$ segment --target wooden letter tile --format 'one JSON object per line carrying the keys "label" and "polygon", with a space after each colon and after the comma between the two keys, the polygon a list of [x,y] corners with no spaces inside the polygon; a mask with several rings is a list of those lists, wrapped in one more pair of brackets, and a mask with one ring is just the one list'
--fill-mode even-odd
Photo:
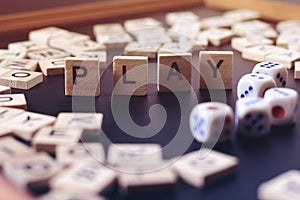
{"label": "wooden letter tile", "polygon": [[68,46],[67,50],[73,54],[73,52],[83,52],[98,51],[102,51],[106,49],[106,47],[102,44],[95,42],[91,40],[85,40],[87,41],[82,41],[74,43],[75,44],[68,45]]}
{"label": "wooden letter tile", "polygon": [[178,23],[189,23],[195,22],[200,20],[199,16],[198,16],[192,12],[188,11],[180,11],[178,12],[171,12],[166,14],[165,19],[167,24],[171,26],[172,25]]}
{"label": "wooden letter tile", "polygon": [[16,70],[34,71],[36,71],[38,65],[38,61],[25,59],[7,59],[3,61],[2,61],[0,65],[0,67]]}
{"label": "wooden letter tile", "polygon": [[60,145],[56,147],[56,155],[57,161],[61,164],[65,166],[69,166],[78,163],[93,161],[99,161],[100,163],[104,163],[105,159],[105,154],[103,146],[101,143],[77,143],[79,144],[65,145]]}
{"label": "wooden letter tile", "polygon": [[97,35],[108,34],[112,35],[124,32],[124,30],[123,26],[119,23],[109,23],[105,24],[97,24],[93,26],[93,31],[94,35]]}
{"label": "wooden letter tile", "polygon": [[103,118],[103,114],[99,113],[59,113],[57,120],[54,126],[57,128],[76,129],[91,130],[100,131],[102,123]]}
{"label": "wooden letter tile", "polygon": [[237,22],[258,19],[260,18],[260,13],[253,10],[245,9],[236,9],[238,10],[233,10],[225,12],[223,14],[224,17],[228,18]]}
{"label": "wooden letter tile", "polygon": [[23,50],[13,51],[5,49],[0,49],[0,61],[1,61],[5,59],[24,59],[26,56],[26,51],[22,49]]}
{"label": "wooden letter tile", "polygon": [[178,43],[173,42],[171,43],[167,43],[162,46],[158,52],[160,54],[167,53],[165,54],[169,54],[176,53],[174,54],[181,53],[187,53],[192,52],[193,48],[193,44],[191,43],[182,43],[176,42]]}
{"label": "wooden letter tile", "polygon": [[251,47],[261,45],[272,45],[273,43],[274,42],[270,39],[264,38],[265,37],[255,36],[250,36],[248,37],[237,37],[232,39],[231,42],[231,47],[237,51],[241,52],[245,49]]}
{"label": "wooden letter tile", "polygon": [[59,39],[51,41],[52,41],[52,46],[59,49],[67,52],[73,55],[77,53],[78,52],[97,51],[105,50],[105,46],[102,44],[100,44],[91,40],[85,40],[69,44],[64,43],[64,39],[62,37],[62,40]]}
{"label": "wooden letter tile", "polygon": [[48,48],[48,46],[46,45],[37,44],[32,41],[22,41],[20,42],[16,42],[8,44],[8,49],[12,51],[14,51],[25,50],[28,54],[28,52],[40,50]]}
{"label": "wooden letter tile", "polygon": [[59,190],[51,190],[51,191],[44,195],[39,198],[39,200],[105,200],[105,198],[98,195],[95,195],[81,194],[78,192],[74,191],[74,192]]}
{"label": "wooden letter tile", "polygon": [[4,163],[9,159],[23,155],[29,155],[34,153],[34,149],[18,141],[12,137],[4,137],[0,138],[0,170],[1,170]]}
{"label": "wooden letter tile", "polygon": [[30,52],[27,54],[30,59],[39,60],[48,59],[52,59],[65,58],[69,56],[70,56],[70,54],[66,52],[56,49],[50,48],[46,48],[48,49],[44,49]]}
{"label": "wooden letter tile", "polygon": [[127,164],[152,163],[150,164],[160,163],[162,160],[162,150],[160,145],[156,144],[111,144],[108,151],[107,162],[112,165],[116,166],[129,165]]}
{"label": "wooden letter tile", "polygon": [[114,88],[113,93],[117,95],[129,95],[140,96],[147,95],[148,73],[148,58],[143,56],[115,56],[113,60]]}
{"label": "wooden letter tile", "polygon": [[47,28],[37,29],[39,30],[34,30],[30,32],[29,33],[29,39],[35,43],[38,44],[44,45],[48,45],[49,40],[52,38],[59,37],[68,33],[68,31],[60,28],[54,27],[45,27]]}
{"label": "wooden letter tile", "polygon": [[180,158],[174,165],[175,170],[177,171],[180,177],[193,186],[198,188],[215,181],[220,178],[223,178],[231,173],[235,171],[239,161],[236,157],[231,156],[221,153],[215,151],[211,151],[207,149],[201,149],[203,150],[193,152],[185,155]]}
{"label": "wooden letter tile", "polygon": [[265,22],[258,20],[250,20],[252,21],[248,21],[237,23],[232,26],[232,30],[236,35],[241,36],[250,36],[257,35],[273,39],[277,37],[277,33],[271,26],[271,25]]}
{"label": "wooden letter tile", "polygon": [[226,18],[227,17],[221,16],[214,16],[212,17],[205,18],[202,20],[203,24],[203,25],[205,29],[212,28],[230,28],[235,22],[234,20]]}
{"label": "wooden letter tile", "polygon": [[41,151],[45,151],[54,154],[56,146],[61,145],[68,145],[76,143],[78,143],[80,139],[82,132],[81,130],[77,129],[62,129],[50,127],[45,127],[43,128],[42,128],[37,132],[33,138],[32,143],[32,144],[36,150]]}
{"label": "wooden letter tile", "polygon": [[292,32],[290,33],[283,33],[279,35],[276,41],[276,45],[284,48],[289,48],[287,47],[291,44],[298,44],[300,41],[300,37],[299,35]]}
{"label": "wooden letter tile", "polygon": [[157,53],[161,45],[159,44],[151,44],[136,42],[131,42],[126,46],[124,50],[124,54],[128,56],[146,56],[150,58],[155,58],[157,57]]}
{"label": "wooden letter tile", "polygon": [[138,42],[143,43],[160,44],[171,43],[172,41],[171,37],[166,33],[164,29],[158,28],[149,28],[145,29],[141,29],[135,30],[133,34],[135,34]]}
{"label": "wooden letter tile", "polygon": [[[4,107],[0,107],[0,124],[5,124],[6,122],[14,117],[15,117],[25,112],[24,110],[20,109]],[[24,94],[21,94],[24,99]]]}
{"label": "wooden letter tile", "polygon": [[0,124],[0,137],[9,136],[11,136],[13,134],[13,130],[12,129],[7,127],[3,124]]}
{"label": "wooden letter tile", "polygon": [[0,94],[11,94],[11,88],[9,87],[0,85]]}
{"label": "wooden letter tile", "polygon": [[282,199],[287,200],[291,200],[300,199],[300,172],[297,170],[290,170],[286,172],[264,183],[259,186],[258,191],[258,199],[265,200],[278,200]]}
{"label": "wooden letter tile", "polygon": [[215,46],[220,46],[222,45],[230,42],[234,35],[231,30],[227,29],[215,28],[216,29],[211,29],[207,30],[208,34],[208,39],[211,44]]}
{"label": "wooden letter tile", "polygon": [[56,118],[54,117],[42,114],[35,113],[29,112],[25,112],[7,121],[7,126],[13,129],[14,134],[18,137],[24,140],[29,141],[39,129],[45,126],[52,125],[55,121]]}
{"label": "wooden letter tile", "polygon": [[158,57],[158,91],[161,92],[166,92],[173,91],[171,92],[186,91],[190,91],[191,85],[191,81],[192,55],[189,53],[184,53],[180,54],[159,54]]}
{"label": "wooden letter tile", "polygon": [[124,21],[124,26],[127,31],[131,31],[136,29],[151,28],[161,27],[163,25],[159,21],[153,18],[149,17],[145,17],[145,18],[132,19]]}
{"label": "wooden letter tile", "polygon": [[[0,106],[2,107],[17,108],[26,110],[27,108],[27,104],[26,99],[24,94],[2,94],[4,95],[0,95]],[[5,112],[7,112],[6,110]]]}
{"label": "wooden letter tile", "polygon": [[203,89],[232,89],[233,64],[233,52],[229,51],[200,51],[200,88]]}
{"label": "wooden letter tile", "polygon": [[123,32],[125,33],[121,33],[110,35],[108,34],[96,35],[96,39],[98,43],[104,44],[106,47],[113,48],[121,48],[128,44],[128,43],[133,41],[132,37],[127,33]]}
{"label": "wooden letter tile", "polygon": [[102,62],[106,62],[107,60],[107,56],[106,51],[93,51],[89,52],[80,52],[75,54],[75,57],[83,58],[87,60],[88,59],[97,59],[101,61]]}
{"label": "wooden letter tile", "polygon": [[174,41],[178,41],[180,37],[187,37],[193,39],[195,39],[197,36],[202,27],[202,23],[200,22],[186,23],[188,22],[180,22],[182,23],[177,23],[173,24],[168,33]]}
{"label": "wooden letter tile", "polygon": [[112,170],[108,168],[101,166],[101,164],[96,162],[88,162],[84,163],[78,164],[72,166],[68,169],[62,172],[52,179],[50,183],[52,189],[62,189],[65,191],[79,192],[81,194],[87,194],[94,195],[107,192],[116,182],[116,173]]}
{"label": "wooden letter tile", "polygon": [[67,45],[65,46],[72,44],[76,44],[74,43],[90,40],[90,36],[88,35],[83,34],[74,32],[67,32],[67,33],[62,35],[58,37],[52,38],[49,41],[49,46],[60,49],[62,46],[63,45]]}
{"label": "wooden letter tile", "polygon": [[45,191],[48,187],[48,183],[50,179],[58,172],[59,168],[53,159],[45,153],[36,153],[38,154],[33,154],[29,156],[20,157],[10,160],[3,165],[3,170],[5,177],[19,187],[28,189],[31,191]]}
{"label": "wooden letter tile", "polygon": [[65,59],[65,95],[70,96],[100,96],[100,69],[105,63],[99,59],[95,59],[75,58],[70,57]]}
{"label": "wooden letter tile", "polygon": [[259,46],[255,46],[247,48],[242,51],[242,58],[254,61],[261,62],[265,61],[266,60],[266,56],[272,53],[282,52],[286,50],[283,48],[271,45],[257,45]]}
{"label": "wooden letter tile", "polygon": [[119,185],[123,192],[130,196],[133,195],[149,193],[154,192],[163,192],[170,191],[175,188],[177,181],[177,176],[171,168],[167,167],[148,169],[144,166],[138,165],[132,167],[129,169],[121,170],[125,172],[119,174],[118,179]]}
{"label": "wooden letter tile", "polygon": [[296,61],[300,61],[300,52],[296,52],[287,50],[285,51],[284,51],[276,53],[272,53],[266,56],[265,61],[272,61],[281,63],[288,69],[292,69],[294,66]]}
{"label": "wooden letter tile", "polygon": [[7,86],[13,88],[22,89],[26,90],[30,89],[38,84],[43,82],[43,77],[42,73],[38,72],[27,71],[17,70],[11,70],[4,74],[0,77],[0,84],[4,86]]}
{"label": "wooden letter tile", "polygon": [[294,77],[294,79],[300,79],[300,62],[295,62]]}
{"label": "wooden letter tile", "polygon": [[49,76],[58,75],[64,74],[65,62],[65,60],[63,59],[52,59],[50,60],[46,59],[44,60],[40,60],[39,62],[39,66],[42,72],[45,76]]}

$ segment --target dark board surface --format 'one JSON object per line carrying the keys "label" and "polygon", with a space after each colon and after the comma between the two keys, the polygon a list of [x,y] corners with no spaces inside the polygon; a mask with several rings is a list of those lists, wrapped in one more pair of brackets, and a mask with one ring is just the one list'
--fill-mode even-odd
{"label": "dark board surface", "polygon": [[[203,189],[196,189],[180,180],[174,192],[170,194],[161,192],[156,194],[129,198],[133,199],[205,199],[209,200],[218,199],[238,199],[251,200],[256,199],[256,191],[259,184],[287,170],[300,168],[300,159],[298,159],[300,150],[300,136],[297,130],[300,128],[300,120],[294,126],[280,127],[272,127],[271,132],[268,137],[253,139],[249,139],[233,136],[230,142],[216,145],[214,149],[236,156],[240,159],[237,174],[230,178],[219,182]],[[149,87],[149,95],[145,97],[133,97],[130,101],[129,109],[133,120],[139,125],[146,125],[151,121],[148,114],[150,106],[157,104],[163,105],[167,113],[167,118],[166,123],[162,130],[157,134],[148,138],[141,138],[133,137],[123,132],[116,124],[113,118],[111,110],[112,72],[111,64],[103,75],[101,81],[101,96],[95,99],[95,111],[104,113],[103,133],[100,136],[83,138],[86,142],[94,140],[101,141],[106,146],[111,143],[132,142],[138,142],[143,143],[150,142],[159,143],[164,147],[172,144],[170,148],[164,149],[164,157],[168,158],[174,155],[199,149],[202,145],[192,140],[187,124],[188,122],[188,114],[194,103],[190,93],[185,93],[179,95],[189,104],[184,112],[180,114],[180,109],[178,101],[173,94],[158,94],[156,91],[156,86],[152,84]],[[18,90],[13,90],[13,93],[21,92],[25,93],[28,103],[28,110],[30,111],[48,114],[56,116],[59,112],[66,111],[71,112],[73,99],[70,97],[64,97],[64,76],[55,76],[53,77],[45,77],[44,82],[28,91]],[[234,110],[236,97],[236,86],[239,79],[242,75],[251,71],[255,63],[241,59],[240,53],[234,51],[234,89],[231,91],[226,91],[226,98],[227,102]],[[208,91],[199,91],[196,87],[199,78],[194,75],[192,83],[196,93],[197,97],[196,101],[200,102],[209,101]],[[7,44],[14,41],[23,40],[27,39],[27,33],[21,33],[11,37],[1,38],[0,44],[1,48],[5,48]],[[206,8],[193,8],[191,10],[203,17],[220,14],[220,12]],[[92,23],[78,27],[64,27],[74,31],[92,34]],[[300,83],[293,80],[293,71],[289,69],[289,78],[287,86],[295,89],[299,92]],[[180,119],[183,119],[183,137],[174,144],[175,135],[178,130]],[[156,80],[156,65],[149,65],[149,74],[150,80]],[[113,55],[121,54],[121,50],[109,50],[108,63],[110,63]],[[209,50],[231,50],[230,44],[220,47],[209,47]],[[165,13],[158,13],[149,15],[161,20]],[[193,61],[194,66],[198,67],[198,56],[196,52]],[[108,198],[117,199],[121,198],[116,192]],[[80,111],[88,111],[93,108],[83,106]],[[81,98],[80,101],[85,102],[91,100],[87,98]],[[154,113],[154,116],[159,117],[160,113]],[[300,116],[300,113],[298,110],[297,115],[298,120]],[[218,91],[214,93],[218,95]]]}

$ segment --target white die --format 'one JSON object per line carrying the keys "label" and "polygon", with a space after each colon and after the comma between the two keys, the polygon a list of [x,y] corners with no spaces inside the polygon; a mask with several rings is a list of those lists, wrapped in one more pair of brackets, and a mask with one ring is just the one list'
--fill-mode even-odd
{"label": "white die", "polygon": [[237,87],[237,94],[239,99],[245,98],[248,97],[263,97],[264,94],[266,90],[271,88],[276,87],[276,84],[272,77],[264,74],[256,74],[250,73],[252,74],[247,74],[242,77],[239,81]]}
{"label": "white die", "polygon": [[195,106],[192,111],[190,115],[190,121],[189,119],[190,129],[192,134],[197,141],[202,142],[226,141],[234,132],[235,130],[234,118],[234,114],[230,106],[222,103],[214,102],[205,102],[207,103],[202,103]]}
{"label": "white die", "polygon": [[256,64],[252,71],[252,73],[263,74],[271,76],[274,80],[276,84],[277,87],[285,87],[287,82],[288,76],[288,72],[286,68],[283,64],[276,62],[263,62]]}
{"label": "white die", "polygon": [[297,107],[298,98],[298,94],[296,90],[287,88],[273,88],[268,90],[267,90],[264,96],[265,99],[269,104],[271,108],[271,123],[275,125],[284,125],[291,124],[295,122],[295,114]]}
{"label": "white die", "polygon": [[236,108],[235,119],[239,134],[249,136],[258,136],[267,134],[269,132],[271,124],[270,121],[270,107],[267,101],[260,97],[248,97],[250,98],[246,98],[237,100],[236,104]]}

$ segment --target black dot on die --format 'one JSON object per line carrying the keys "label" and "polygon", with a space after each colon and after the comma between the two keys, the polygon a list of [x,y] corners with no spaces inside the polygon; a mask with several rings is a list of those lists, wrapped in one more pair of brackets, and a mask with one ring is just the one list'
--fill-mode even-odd
{"label": "black dot on die", "polygon": [[250,85],[248,89],[252,94],[253,90],[253,87],[251,86]]}
{"label": "black dot on die", "polygon": [[287,86],[286,85],[286,81],[283,81],[282,84],[283,87]]}
{"label": "black dot on die", "polygon": [[264,126],[261,125],[257,127],[257,130],[260,132],[264,132]]}
{"label": "black dot on die", "polygon": [[282,84],[283,81],[283,78],[281,76],[279,80]]}
{"label": "black dot on die", "polygon": [[276,77],[277,77],[278,80],[281,76],[279,72]]}

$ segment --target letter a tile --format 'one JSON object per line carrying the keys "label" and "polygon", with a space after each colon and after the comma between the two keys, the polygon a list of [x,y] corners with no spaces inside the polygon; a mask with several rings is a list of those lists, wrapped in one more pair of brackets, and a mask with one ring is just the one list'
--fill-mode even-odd
{"label": "letter a tile", "polygon": [[159,54],[158,57],[158,91],[161,92],[167,92],[171,90],[172,92],[181,91],[179,92],[186,91],[190,91],[191,85],[191,71],[192,63],[191,65],[192,57],[191,53],[179,53],[177,54]]}

